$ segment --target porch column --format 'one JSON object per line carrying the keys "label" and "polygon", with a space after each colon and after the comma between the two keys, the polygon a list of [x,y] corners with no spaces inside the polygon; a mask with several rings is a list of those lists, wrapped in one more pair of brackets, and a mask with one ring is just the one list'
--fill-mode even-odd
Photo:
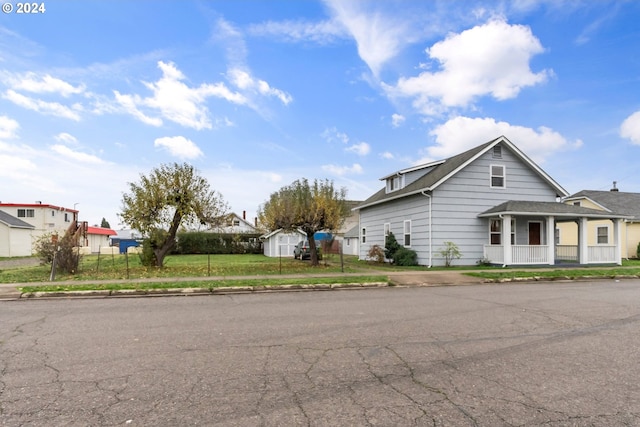
{"label": "porch column", "polygon": [[547,249],[548,265],[555,265],[555,220],[553,216],[548,216],[546,225],[547,229]]}
{"label": "porch column", "polygon": [[511,234],[511,215],[502,215],[502,234],[501,239],[503,246],[503,265],[512,265],[512,257]]}
{"label": "porch column", "polygon": [[587,228],[588,222],[586,217],[580,217],[578,224],[578,238],[579,264],[588,264],[588,256],[587,233]]}
{"label": "porch column", "polygon": [[622,239],[622,235],[621,231],[622,229],[621,225],[622,219],[614,219],[613,222],[613,233],[615,248],[615,261],[617,265],[622,265],[622,245],[621,247]]}

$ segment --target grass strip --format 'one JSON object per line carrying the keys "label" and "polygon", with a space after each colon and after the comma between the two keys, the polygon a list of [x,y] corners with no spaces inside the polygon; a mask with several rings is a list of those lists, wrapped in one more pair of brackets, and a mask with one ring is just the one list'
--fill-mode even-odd
{"label": "grass strip", "polygon": [[310,284],[368,283],[381,282],[388,283],[388,277],[379,275],[365,275],[361,276],[322,277],[267,279],[239,279],[183,281],[159,282],[135,282],[113,283],[87,284],[50,285],[34,286],[25,286],[18,289],[23,293],[46,292],[83,291],[104,290],[141,290],[164,289],[203,288],[213,289],[223,287],[247,287]]}
{"label": "grass strip", "polygon": [[497,272],[493,271],[482,271],[463,273],[471,276],[491,280],[514,279],[518,278],[522,279],[527,278],[558,279],[560,278],[573,279],[588,277],[596,279],[601,278],[605,279],[623,276],[627,277],[632,276],[640,276],[640,268],[612,268],[600,269],[594,268],[572,269],[541,270],[537,271],[533,270],[505,270]]}

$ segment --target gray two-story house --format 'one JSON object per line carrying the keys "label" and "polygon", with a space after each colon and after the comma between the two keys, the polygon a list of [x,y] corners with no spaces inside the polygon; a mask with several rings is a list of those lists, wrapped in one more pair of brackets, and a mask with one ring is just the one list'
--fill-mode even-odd
{"label": "gray two-story house", "polygon": [[[595,263],[621,263],[620,236],[620,225],[624,215],[560,203],[558,199],[568,196],[567,191],[505,137],[500,137],[450,158],[401,170],[381,178],[385,186],[356,208],[360,213],[359,234],[359,259],[367,259],[369,251],[374,244],[384,247],[385,238],[391,231],[401,245],[417,252],[419,265],[444,265],[444,260],[439,253],[447,242],[453,242],[462,254],[459,264],[472,265],[481,260],[501,265],[554,264],[560,260],[584,264]],[[606,247],[587,247],[586,225],[589,220],[610,220],[615,233],[612,243]],[[578,243],[574,249],[560,255],[556,250],[556,224],[561,222],[574,222],[578,224]]]}

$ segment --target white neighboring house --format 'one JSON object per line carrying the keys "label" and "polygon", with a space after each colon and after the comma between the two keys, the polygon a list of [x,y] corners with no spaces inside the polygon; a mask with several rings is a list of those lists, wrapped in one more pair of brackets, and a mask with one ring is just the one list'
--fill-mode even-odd
{"label": "white neighboring house", "polygon": [[306,239],[306,234],[300,230],[297,230],[293,232],[286,232],[281,229],[279,229],[260,237],[263,241],[263,252],[266,257],[293,257],[294,246]]}
{"label": "white neighboring house", "polygon": [[28,256],[32,255],[32,233],[34,226],[1,210],[0,211],[0,257],[11,257]]}
{"label": "white neighboring house", "polygon": [[222,224],[212,229],[216,232],[232,234],[241,233],[259,233],[255,225],[250,222],[246,220],[246,211],[243,211],[242,217],[241,217],[235,213],[231,213],[226,216]]}
{"label": "white neighboring house", "polygon": [[56,233],[61,237],[65,234],[70,225],[77,221],[79,211],[73,209],[37,202],[33,204],[0,203],[0,210],[33,226],[31,237],[34,242],[41,236],[48,233]]}

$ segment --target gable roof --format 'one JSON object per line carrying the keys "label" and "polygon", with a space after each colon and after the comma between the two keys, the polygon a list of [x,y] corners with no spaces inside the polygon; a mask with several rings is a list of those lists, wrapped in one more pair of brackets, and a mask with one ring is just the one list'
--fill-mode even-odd
{"label": "gable roof", "polygon": [[479,214],[478,217],[490,217],[500,215],[528,215],[532,214],[545,216],[566,217],[579,217],[608,219],[617,218],[627,218],[627,216],[621,213],[616,213],[566,204],[557,202],[510,201],[507,201],[491,208]]}
{"label": "gable roof", "polygon": [[[399,171],[396,174],[400,174],[433,166],[433,170],[401,189],[390,193],[386,193],[386,186],[364,201],[357,209],[363,208],[428,191],[432,191],[498,144],[501,143],[510,149],[513,153],[533,170],[555,190],[559,196],[567,196],[568,192],[563,188],[519,149],[504,136],[500,137],[442,161],[432,162],[428,164]],[[381,179],[385,179],[395,175],[391,174]]]}
{"label": "gable roof", "polygon": [[606,210],[624,214],[630,217],[634,221],[640,221],[640,193],[612,191],[583,190],[564,199],[563,201],[572,201],[586,198]]}
{"label": "gable roof", "polygon": [[32,229],[36,228],[32,225],[3,211],[0,209],[0,222],[6,225],[11,228],[18,228]]}

